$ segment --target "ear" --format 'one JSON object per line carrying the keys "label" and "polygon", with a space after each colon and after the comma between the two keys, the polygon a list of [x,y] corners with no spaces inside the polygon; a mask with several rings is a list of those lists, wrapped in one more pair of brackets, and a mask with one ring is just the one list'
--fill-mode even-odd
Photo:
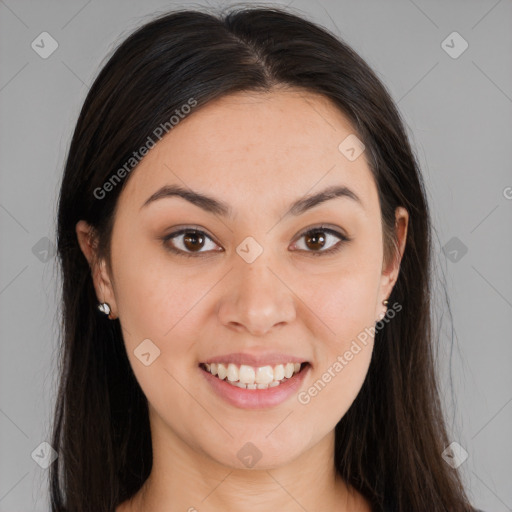
{"label": "ear", "polygon": [[113,319],[117,317],[117,307],[113,288],[111,278],[108,273],[105,260],[98,257],[97,250],[97,239],[95,235],[94,230],[86,221],[80,220],[76,225],[76,233],[80,247],[89,264],[96,294],[99,302],[106,302],[109,304],[111,311],[109,318]]}
{"label": "ear", "polygon": [[377,310],[376,315],[380,318],[387,308],[381,303],[388,298],[398,278],[400,268],[400,264],[405,250],[409,218],[408,211],[402,207],[397,207],[395,211],[395,231],[397,240],[397,244],[394,255],[390,262],[384,262],[383,264],[378,304],[376,306]]}

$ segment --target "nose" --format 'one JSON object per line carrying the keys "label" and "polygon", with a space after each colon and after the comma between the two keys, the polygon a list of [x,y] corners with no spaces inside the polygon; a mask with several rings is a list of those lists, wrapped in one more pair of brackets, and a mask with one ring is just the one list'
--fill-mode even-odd
{"label": "nose", "polygon": [[268,333],[273,328],[282,327],[295,319],[296,312],[292,287],[280,273],[277,266],[272,264],[264,253],[250,264],[240,259],[227,277],[228,281],[225,285],[225,291],[219,300],[217,314],[220,322],[227,327],[238,332],[246,331],[254,336],[262,336]]}

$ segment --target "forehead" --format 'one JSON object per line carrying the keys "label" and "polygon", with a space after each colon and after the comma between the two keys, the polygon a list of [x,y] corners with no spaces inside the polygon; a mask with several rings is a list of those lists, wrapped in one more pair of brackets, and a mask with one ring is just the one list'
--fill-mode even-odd
{"label": "forehead", "polygon": [[301,90],[277,90],[270,92],[242,92],[218,98],[195,110],[182,120],[151,149],[132,173],[119,202],[139,208],[156,189],[164,185],[175,184],[211,195],[221,196],[236,209],[251,200],[274,205],[278,211],[295,199],[331,185],[344,185],[355,191],[366,202],[371,203],[377,196],[371,173],[363,154],[354,161],[349,161],[339,150],[340,143],[355,131],[350,122],[327,97]]}

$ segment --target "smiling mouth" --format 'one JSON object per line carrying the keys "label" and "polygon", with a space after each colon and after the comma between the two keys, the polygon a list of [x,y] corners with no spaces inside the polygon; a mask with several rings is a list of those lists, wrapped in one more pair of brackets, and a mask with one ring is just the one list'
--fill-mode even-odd
{"label": "smiling mouth", "polygon": [[217,378],[241,389],[260,390],[275,387],[293,378],[298,374],[302,372],[309,366],[309,362],[297,363],[289,363],[272,366],[269,365],[260,367],[255,367],[247,365],[238,365],[231,363],[200,363],[199,366],[202,370],[209,373]]}

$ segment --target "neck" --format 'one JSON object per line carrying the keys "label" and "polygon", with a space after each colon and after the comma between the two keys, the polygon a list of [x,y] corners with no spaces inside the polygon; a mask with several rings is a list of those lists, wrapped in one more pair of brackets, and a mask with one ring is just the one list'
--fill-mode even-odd
{"label": "neck", "polygon": [[334,430],[314,446],[286,464],[264,469],[239,469],[222,465],[204,453],[200,453],[167,429],[165,437],[161,434],[165,429],[152,429],[153,463],[151,474],[137,494],[118,508],[116,512],[172,512],[176,511],[199,512],[237,512],[244,509],[253,512],[266,512],[271,509],[283,512],[296,512],[300,510],[335,510],[339,512],[371,512],[368,502],[356,491],[345,483],[336,472],[334,464]]}

